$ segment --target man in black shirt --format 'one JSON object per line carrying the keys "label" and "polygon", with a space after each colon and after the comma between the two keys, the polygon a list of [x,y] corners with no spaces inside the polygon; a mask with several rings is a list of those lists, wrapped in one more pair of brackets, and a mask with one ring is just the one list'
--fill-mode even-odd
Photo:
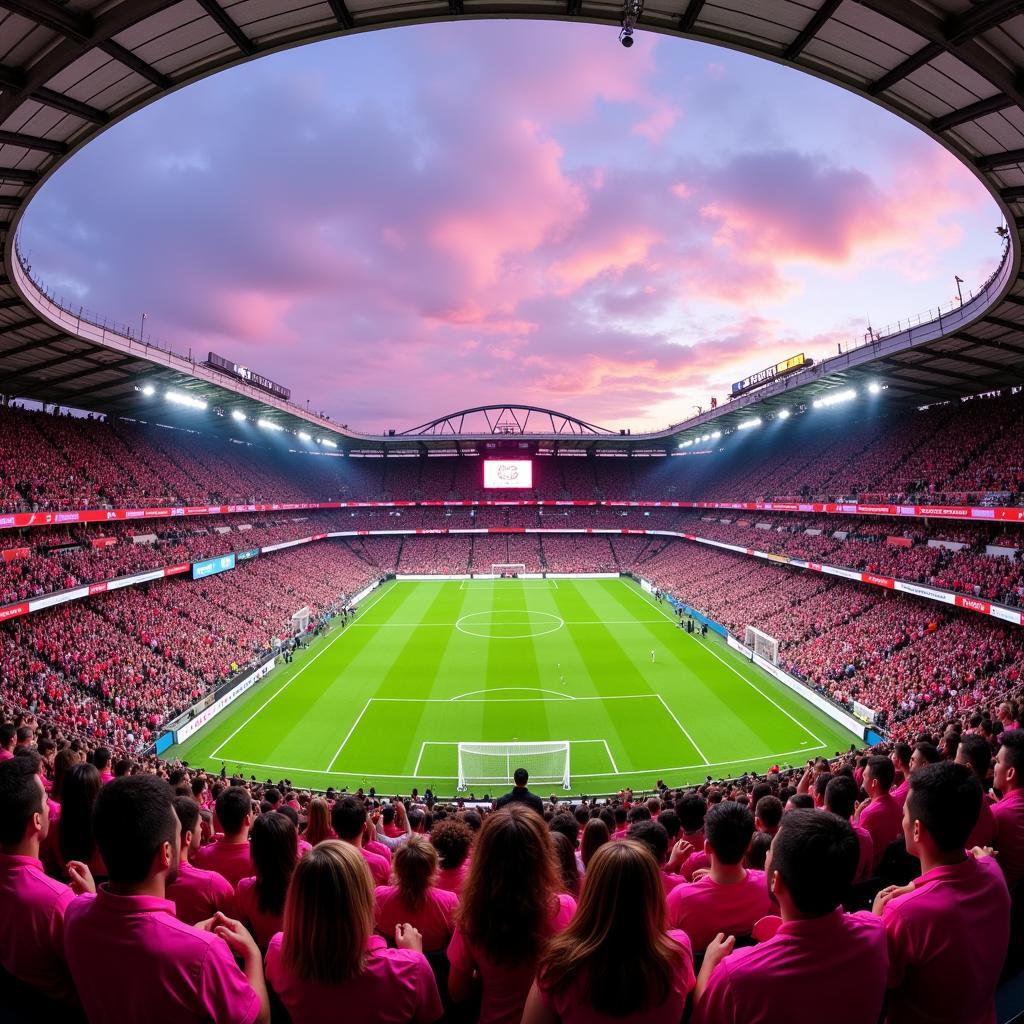
{"label": "man in black shirt", "polygon": [[527,787],[529,775],[525,768],[518,768],[514,774],[515,787],[508,793],[498,799],[496,807],[501,808],[512,803],[522,803],[539,814],[543,816],[543,802],[541,798],[531,793]]}

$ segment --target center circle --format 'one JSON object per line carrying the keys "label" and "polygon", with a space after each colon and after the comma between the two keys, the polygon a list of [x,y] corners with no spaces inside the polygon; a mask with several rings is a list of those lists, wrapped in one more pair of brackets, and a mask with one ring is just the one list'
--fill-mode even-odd
{"label": "center circle", "polygon": [[491,639],[518,639],[539,637],[555,632],[565,626],[564,620],[558,616],[551,613],[527,610],[493,610],[466,614],[458,619],[455,625],[459,631],[475,637]]}

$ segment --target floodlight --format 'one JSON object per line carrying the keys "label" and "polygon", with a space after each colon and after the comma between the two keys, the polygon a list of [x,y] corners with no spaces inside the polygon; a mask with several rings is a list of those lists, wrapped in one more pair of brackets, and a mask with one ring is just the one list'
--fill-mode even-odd
{"label": "floodlight", "polygon": [[850,388],[839,391],[830,393],[823,397],[814,400],[812,404],[814,408],[825,408],[851,401],[857,397],[857,392],[855,388]]}
{"label": "floodlight", "polygon": [[324,438],[319,440],[324,446],[333,449],[337,449],[337,445],[334,441]]}
{"label": "floodlight", "polygon": [[722,432],[717,430],[711,433],[710,438],[714,440],[720,439],[722,436]]}
{"label": "floodlight", "polygon": [[876,381],[873,381],[868,384],[868,391],[872,394],[877,395],[883,390],[883,386]]}
{"label": "floodlight", "polygon": [[299,431],[297,435],[301,441],[309,442],[313,439],[310,434],[304,431]]}
{"label": "floodlight", "polygon": [[165,391],[165,399],[173,404],[182,406],[202,411],[208,409],[208,403],[204,400],[194,398],[186,394],[172,390]]}
{"label": "floodlight", "polygon": [[777,419],[784,420],[789,418],[791,414],[789,409],[784,408],[776,414]]}
{"label": "floodlight", "polygon": [[242,422],[246,421],[247,419],[246,415],[239,410],[232,410],[232,418],[237,421]]}
{"label": "floodlight", "polygon": [[154,395],[156,388],[152,385],[144,385],[141,390],[146,397],[150,397]]}
{"label": "floodlight", "polygon": [[738,423],[736,427],[737,430],[745,430],[761,426],[763,421],[760,417],[755,417]]}
{"label": "floodlight", "polygon": [[261,418],[256,421],[259,427],[270,430],[279,432],[283,432],[285,428],[278,424],[268,420]]}

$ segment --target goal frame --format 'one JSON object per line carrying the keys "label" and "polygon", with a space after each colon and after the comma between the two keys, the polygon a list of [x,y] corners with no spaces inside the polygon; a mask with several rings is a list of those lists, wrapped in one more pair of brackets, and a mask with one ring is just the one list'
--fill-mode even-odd
{"label": "goal frame", "polygon": [[779,661],[779,640],[763,631],[751,625],[746,625],[744,636],[744,645],[757,655],[777,666]]}
{"label": "goal frame", "polygon": [[504,578],[508,575],[514,577],[518,577],[526,573],[526,567],[525,563],[492,563],[491,568],[491,575],[499,579]]}
{"label": "goal frame", "polygon": [[[531,776],[545,782],[560,782],[563,789],[571,789],[570,761],[571,757],[571,741],[510,742],[461,742],[457,743],[458,771],[458,791],[466,791],[471,785],[512,784],[514,773],[519,767],[530,767],[522,761],[532,756],[564,753],[563,767],[560,776],[553,774],[544,775],[531,771]],[[464,757],[467,753],[493,759],[499,767],[503,764],[503,772],[493,771],[489,774],[467,773]]]}

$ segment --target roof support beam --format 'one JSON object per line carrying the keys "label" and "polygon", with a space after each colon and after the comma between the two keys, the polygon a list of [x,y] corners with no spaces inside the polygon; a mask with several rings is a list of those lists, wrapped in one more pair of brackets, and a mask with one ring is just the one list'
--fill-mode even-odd
{"label": "roof support beam", "polygon": [[930,127],[935,133],[941,133],[960,125],[1000,111],[1014,105],[1014,101],[1004,93],[997,94],[941,116],[932,120]]}
{"label": "roof support beam", "polygon": [[985,315],[983,320],[1005,329],[1024,336],[1024,324],[1018,323],[991,315]]}
{"label": "roof support beam", "polygon": [[679,31],[688,33],[692,31],[697,20],[705,4],[705,0],[689,0],[688,6],[679,19],[678,27]]}
{"label": "roof support beam", "polygon": [[[61,334],[45,339],[36,339],[21,344],[9,349],[0,349],[0,362],[6,359],[30,350],[39,348],[65,337],[65,335]],[[2,378],[0,378],[0,383],[2,383]]]}
{"label": "roof support beam", "polygon": [[940,43],[929,43],[908,57],[867,87],[867,92],[873,96],[877,96],[913,73],[940,55],[945,49]]}
{"label": "roof support beam", "polygon": [[56,377],[43,380],[39,383],[44,387],[60,386],[70,381],[79,380],[93,376],[98,373],[103,372],[109,369],[120,374],[122,380],[108,381],[104,385],[117,384],[129,378],[131,374],[118,368],[126,362],[130,362],[133,357],[125,357],[118,361],[105,364],[93,364],[91,369],[79,370]]}
{"label": "roof support beam", "polygon": [[110,116],[103,111],[77,100],[45,87],[40,87],[29,95],[41,103],[98,125],[106,125],[110,120]]}
{"label": "roof support beam", "polygon": [[1015,165],[1024,162],[1024,149],[1014,149],[1003,152],[991,154],[977,158],[974,163],[979,170],[987,171]]}
{"label": "roof support beam", "polygon": [[113,40],[108,40],[100,45],[100,49],[125,66],[147,80],[152,84],[163,90],[169,89],[173,84],[171,79],[151,66],[122,45]]}
{"label": "roof support beam", "polygon": [[328,0],[329,5],[334,16],[341,26],[345,29],[350,29],[354,27],[354,20],[348,8],[343,0]]}
{"label": "roof support beam", "polygon": [[[41,323],[38,317],[32,317],[7,323],[0,323],[0,336],[8,334]],[[37,340],[31,344],[36,347],[44,342]],[[0,357],[8,353],[0,352]]]}
{"label": "roof support beam", "polygon": [[17,132],[0,130],[0,144],[62,155],[66,153],[68,148],[66,144],[62,142]]}
{"label": "roof support beam", "polygon": [[805,48],[832,17],[841,4],[843,0],[825,0],[808,22],[784,52],[783,56],[788,60],[794,60],[802,53]]}
{"label": "roof support beam", "polygon": [[1019,0],[988,0],[988,2],[981,4],[951,19],[948,25],[948,37],[951,45],[958,46],[972,39],[988,30],[1021,13],[1021,5]]}
{"label": "roof support beam", "polygon": [[88,40],[92,30],[92,20],[88,15],[75,13],[47,0],[0,0],[0,7],[9,10],[72,39],[82,42]]}
{"label": "roof support beam", "polygon": [[16,168],[4,167],[0,167],[0,179],[15,182],[22,184],[34,185],[38,181],[40,176],[38,172],[31,170]]}
{"label": "roof support beam", "polygon": [[255,47],[253,43],[223,9],[216,0],[197,0],[197,2],[241,51],[248,56],[255,54]]}
{"label": "roof support beam", "polygon": [[[55,368],[68,362],[82,359],[84,355],[80,352],[62,352],[57,356],[39,363],[32,364],[14,373],[6,374],[3,382],[5,387],[11,383],[23,379],[35,376],[48,369]],[[78,371],[75,376],[80,376],[82,371]],[[47,385],[52,382],[46,381]]]}
{"label": "roof support beam", "polygon": [[999,190],[1000,197],[1009,202],[1015,202],[1024,200],[1024,186],[1009,186]]}

